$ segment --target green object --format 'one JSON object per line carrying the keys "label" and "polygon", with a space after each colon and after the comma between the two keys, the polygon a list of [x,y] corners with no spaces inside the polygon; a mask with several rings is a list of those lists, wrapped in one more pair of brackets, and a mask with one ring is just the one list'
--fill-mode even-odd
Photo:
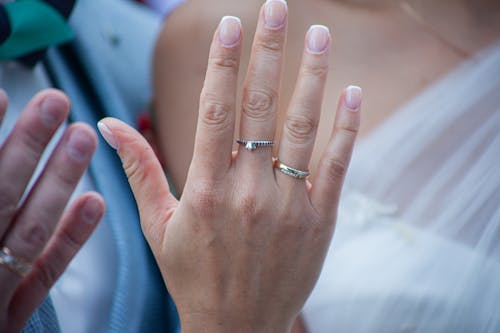
{"label": "green object", "polygon": [[13,59],[30,53],[36,51],[42,50],[50,46],[60,44],[68,41],[73,38],[73,32],[62,15],[55,9],[44,2],[36,0],[19,0],[4,5],[11,24],[11,34],[5,42],[0,45],[0,60]]}

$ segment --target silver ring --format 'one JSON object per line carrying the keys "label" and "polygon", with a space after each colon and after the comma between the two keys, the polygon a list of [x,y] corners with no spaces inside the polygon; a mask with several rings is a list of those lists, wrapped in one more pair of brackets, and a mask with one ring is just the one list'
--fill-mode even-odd
{"label": "silver ring", "polygon": [[27,261],[14,256],[8,248],[4,246],[0,251],[0,265],[3,265],[13,272],[17,274],[21,277],[25,277],[30,271],[33,266]]}
{"label": "silver ring", "polygon": [[309,176],[310,172],[309,171],[305,171],[293,168],[283,163],[278,159],[276,159],[274,163],[275,168],[277,168],[283,173],[289,176],[293,177],[297,179],[303,179]]}
{"label": "silver ring", "polygon": [[259,147],[265,147],[272,146],[274,145],[274,141],[266,140],[245,140],[240,139],[235,141],[240,145],[244,146],[245,149],[251,151],[255,150]]}

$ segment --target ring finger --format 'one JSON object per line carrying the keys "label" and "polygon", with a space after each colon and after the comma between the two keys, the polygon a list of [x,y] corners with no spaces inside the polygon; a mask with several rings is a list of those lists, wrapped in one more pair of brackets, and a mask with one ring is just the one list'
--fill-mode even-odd
{"label": "ring finger", "polygon": [[[278,107],[278,99],[283,61],[283,54],[286,36],[287,16],[288,12],[286,2],[282,0],[268,0],[262,8],[254,39],[250,61],[243,92],[242,111],[240,125],[240,139],[247,140],[270,141],[274,139],[276,111]],[[241,154],[242,165],[247,166],[251,169],[255,169],[253,163],[263,161],[270,164],[272,149],[259,148],[251,154],[247,152]],[[261,156],[257,160],[253,156]]]}
{"label": "ring finger", "polygon": [[[327,27],[315,25],[310,28],[306,36],[306,43],[298,78],[294,93],[289,107],[280,143],[278,156],[281,162],[292,168],[305,171],[307,170],[314,145],[318,125],[320,117],[324,92],[329,66],[329,52],[331,41],[331,37]],[[293,178],[280,172],[278,178],[288,182]]]}

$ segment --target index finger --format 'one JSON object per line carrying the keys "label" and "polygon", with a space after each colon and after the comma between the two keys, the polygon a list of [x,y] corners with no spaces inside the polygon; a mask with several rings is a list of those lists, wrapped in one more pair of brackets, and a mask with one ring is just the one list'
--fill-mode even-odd
{"label": "index finger", "polygon": [[223,176],[231,164],[232,142],[234,130],[237,82],[241,49],[241,23],[238,17],[227,16],[222,19],[213,39],[210,52],[206,77],[200,98],[200,105],[192,166],[189,171],[205,178],[212,179]]}

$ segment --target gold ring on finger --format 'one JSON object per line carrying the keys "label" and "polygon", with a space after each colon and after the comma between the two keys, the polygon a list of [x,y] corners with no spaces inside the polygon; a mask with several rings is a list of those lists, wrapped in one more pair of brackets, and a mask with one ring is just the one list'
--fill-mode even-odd
{"label": "gold ring on finger", "polygon": [[25,277],[30,271],[33,265],[27,261],[13,255],[10,249],[4,246],[0,251],[0,265],[4,265],[7,268],[21,277]]}
{"label": "gold ring on finger", "polygon": [[289,166],[283,163],[278,159],[277,158],[274,162],[274,167],[278,169],[283,173],[294,178],[298,179],[302,179],[307,178],[310,174],[310,173],[307,169],[307,171],[297,169]]}

